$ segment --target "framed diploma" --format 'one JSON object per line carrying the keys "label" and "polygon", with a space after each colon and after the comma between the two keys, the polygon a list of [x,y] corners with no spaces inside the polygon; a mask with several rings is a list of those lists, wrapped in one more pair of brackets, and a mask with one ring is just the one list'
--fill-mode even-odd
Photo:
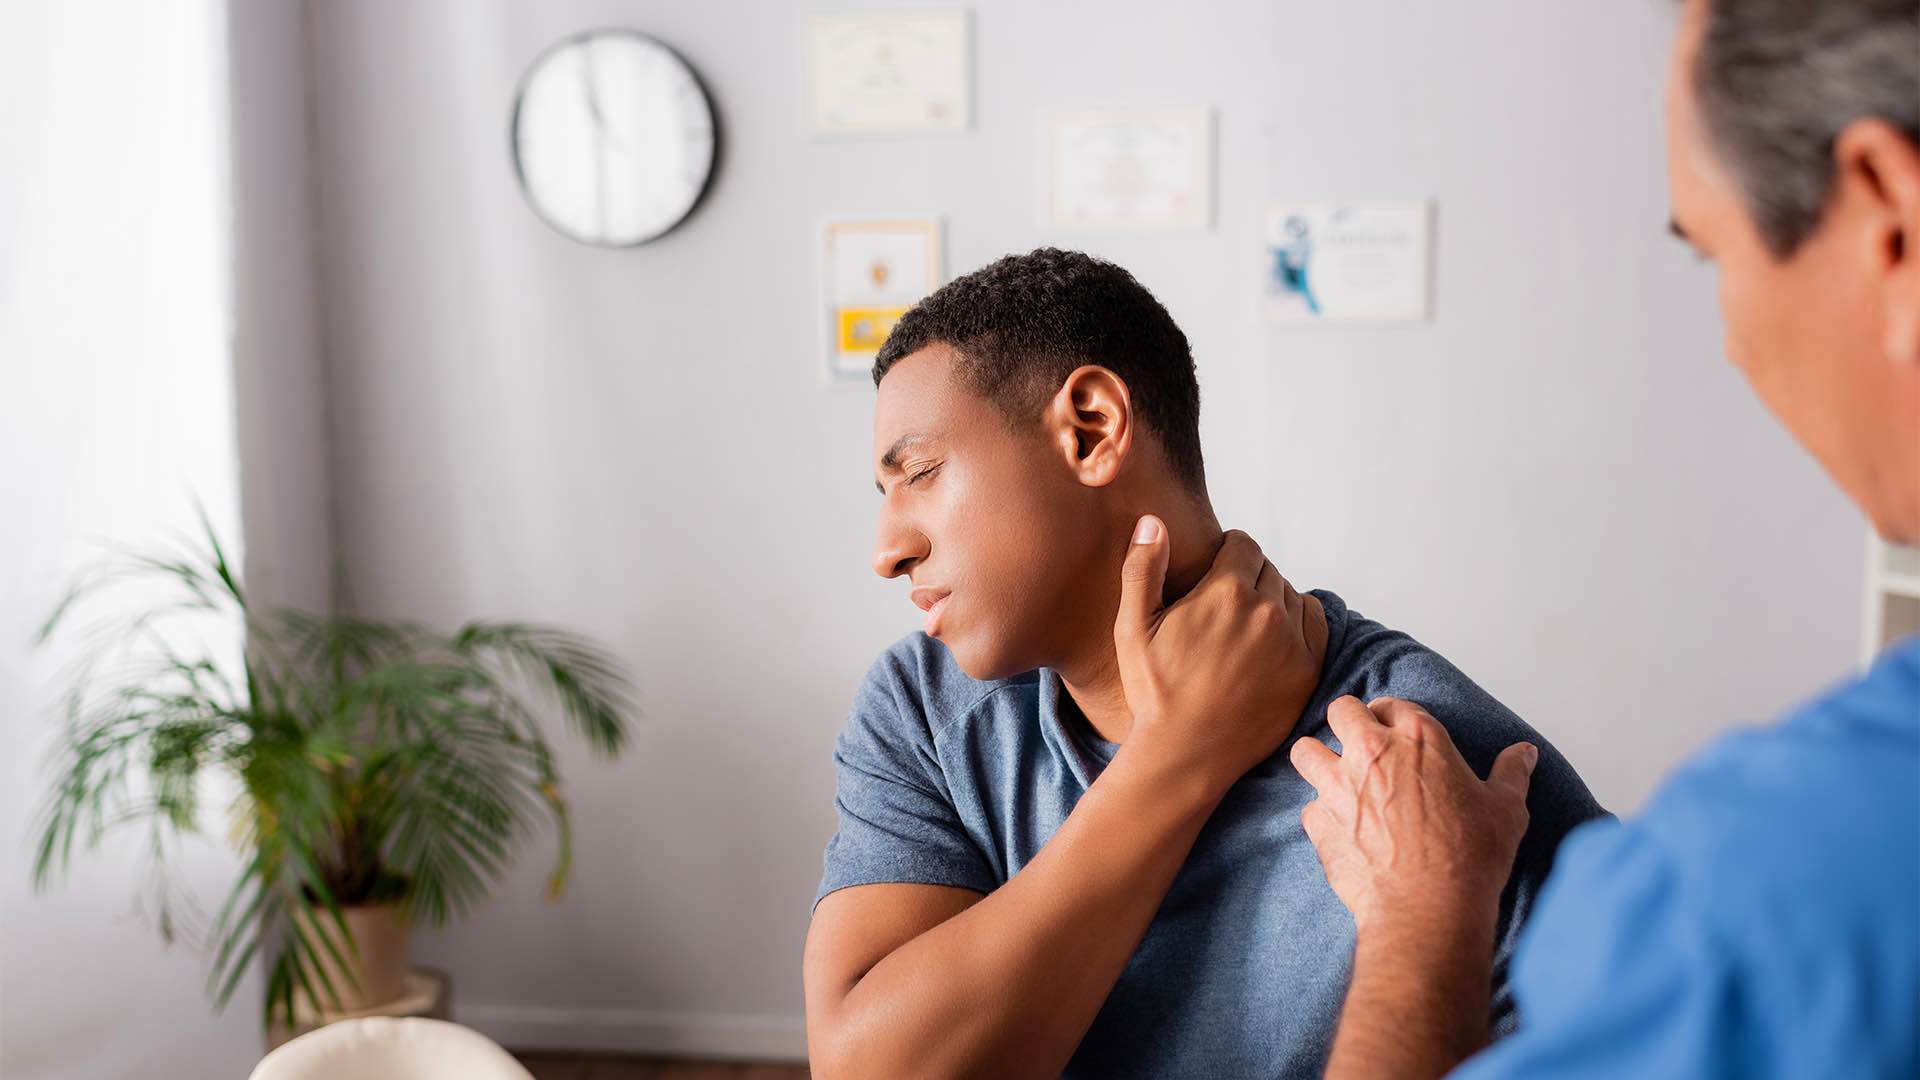
{"label": "framed diploma", "polygon": [[812,16],[807,23],[807,113],[812,131],[831,135],[965,130],[970,124],[971,73],[969,20],[966,11],[937,9]]}
{"label": "framed diploma", "polygon": [[1056,228],[1110,231],[1205,228],[1212,222],[1212,117],[1209,109],[1117,112],[1054,112],[1044,119],[1045,204],[1044,223]]}
{"label": "framed diploma", "polygon": [[935,218],[863,218],[829,220],[823,227],[823,289],[826,301],[826,371],[830,379],[866,380],[877,353],[899,318],[915,303],[938,286],[941,272],[941,222]]}
{"label": "framed diploma", "polygon": [[1265,303],[1270,318],[1282,322],[1418,321],[1430,317],[1432,202],[1426,201],[1366,203],[1306,203],[1276,206],[1270,210],[1267,225]]}

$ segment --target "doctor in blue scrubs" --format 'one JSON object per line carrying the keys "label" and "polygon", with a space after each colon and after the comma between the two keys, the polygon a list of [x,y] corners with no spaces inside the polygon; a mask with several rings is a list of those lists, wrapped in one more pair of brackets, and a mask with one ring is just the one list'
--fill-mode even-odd
{"label": "doctor in blue scrubs", "polygon": [[[1510,747],[1483,782],[1469,771],[1439,725],[1411,702],[1340,700],[1329,713],[1343,751],[1300,739],[1294,762],[1319,793],[1302,817],[1331,883],[1356,918],[1355,969],[1327,1072],[1334,1077],[1595,1077],[1920,1077],[1920,637],[1889,646],[1868,672],[1787,713],[1774,727],[1728,735],[1674,771],[1637,818],[1584,825],[1563,845],[1512,966],[1520,1030],[1488,1049],[1485,1021],[1497,900],[1525,823],[1529,749]],[[1674,233],[1718,265],[1727,352],[1763,401],[1890,541],[1920,543],[1920,0],[1686,0],[1667,82],[1668,170]],[[1659,708],[1623,687],[1622,708]]]}

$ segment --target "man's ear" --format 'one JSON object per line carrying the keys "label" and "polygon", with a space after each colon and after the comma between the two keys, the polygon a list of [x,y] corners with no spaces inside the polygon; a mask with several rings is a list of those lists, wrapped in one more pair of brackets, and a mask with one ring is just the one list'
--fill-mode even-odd
{"label": "man's ear", "polygon": [[1130,454],[1134,428],[1129,389],[1123,380],[1109,369],[1095,365],[1083,365],[1069,374],[1047,408],[1043,418],[1048,434],[1063,460],[1085,486],[1100,487],[1114,481]]}
{"label": "man's ear", "polygon": [[1854,187],[1871,209],[1871,243],[1862,253],[1882,281],[1883,349],[1888,358],[1912,375],[1920,376],[1920,146],[1895,126],[1876,117],[1851,122],[1834,141],[1837,184]]}

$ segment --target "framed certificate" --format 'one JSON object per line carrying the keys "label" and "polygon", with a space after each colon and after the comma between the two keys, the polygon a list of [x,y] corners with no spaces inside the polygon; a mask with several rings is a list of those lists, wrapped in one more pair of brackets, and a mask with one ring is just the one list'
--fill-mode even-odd
{"label": "framed certificate", "polygon": [[1044,119],[1045,223],[1056,228],[1114,231],[1205,228],[1212,222],[1212,115],[1208,108],[1119,112],[1054,112]]}
{"label": "framed certificate", "polygon": [[971,70],[969,21],[966,11],[936,9],[812,16],[807,23],[807,99],[808,122],[814,132],[833,135],[963,130],[970,125]]}
{"label": "framed certificate", "polygon": [[830,379],[867,380],[877,352],[900,317],[915,303],[938,286],[941,272],[941,222],[936,218],[863,218],[829,220],[823,227],[823,290],[826,301],[826,372]]}
{"label": "framed certificate", "polygon": [[1430,284],[1432,203],[1425,201],[1365,203],[1301,203],[1273,207],[1268,216],[1265,304],[1270,318],[1282,322],[1418,321],[1430,317]]}

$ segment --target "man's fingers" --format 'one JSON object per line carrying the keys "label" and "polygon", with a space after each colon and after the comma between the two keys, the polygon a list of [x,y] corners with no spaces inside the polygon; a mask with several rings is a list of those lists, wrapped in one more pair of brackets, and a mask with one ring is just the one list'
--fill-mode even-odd
{"label": "man's fingers", "polygon": [[1255,591],[1263,595],[1275,596],[1276,580],[1279,574],[1270,559],[1263,559],[1262,564],[1256,575],[1253,585]]}
{"label": "man's fingers", "polygon": [[1369,703],[1369,708],[1382,724],[1419,739],[1429,752],[1436,753],[1449,760],[1458,768],[1472,771],[1454,743],[1448,730],[1423,707],[1411,701],[1392,697],[1381,697]]}
{"label": "man's fingers", "polygon": [[1374,698],[1367,706],[1384,726],[1394,727],[1409,723],[1420,717],[1432,719],[1431,715],[1422,707],[1412,701],[1390,696]]}
{"label": "man's fingers", "polygon": [[1295,741],[1289,755],[1291,762],[1304,779],[1318,791],[1322,791],[1335,780],[1340,757],[1324,744],[1311,737],[1303,737]]}
{"label": "man's fingers", "polygon": [[1285,627],[1298,630],[1303,643],[1307,635],[1304,627],[1305,609],[1303,598],[1269,560],[1263,560],[1263,566],[1254,586],[1261,599],[1279,611]]}
{"label": "man's fingers", "polygon": [[1263,558],[1261,567],[1255,581],[1256,592],[1291,609],[1297,605],[1297,595],[1288,581],[1277,569],[1270,560]]}
{"label": "man's fingers", "polygon": [[1303,831],[1317,851],[1320,846],[1320,835],[1324,812],[1322,809],[1320,800],[1316,799],[1307,803],[1302,809],[1300,819]]}
{"label": "man's fingers", "polygon": [[1121,595],[1115,630],[1116,642],[1143,643],[1154,618],[1161,609],[1169,547],[1166,527],[1156,516],[1146,515],[1139,519],[1123,563]]}
{"label": "man's fingers", "polygon": [[1424,729],[1429,735],[1434,736],[1451,748],[1453,744],[1449,732],[1423,707],[1409,700],[1389,696],[1377,698],[1368,703],[1368,707],[1380,723],[1387,727],[1411,730]]}
{"label": "man's fingers", "polygon": [[1239,583],[1251,590],[1255,588],[1265,562],[1265,557],[1258,545],[1248,534],[1238,530],[1229,530],[1208,571],[1201,581],[1203,585],[1212,580],[1227,578],[1238,579]]}
{"label": "man's fingers", "polygon": [[1362,746],[1368,733],[1381,726],[1372,711],[1356,697],[1349,695],[1337,699],[1329,706],[1327,715],[1329,725],[1344,746],[1350,750]]}
{"label": "man's fingers", "polygon": [[1522,742],[1511,745],[1501,752],[1494,762],[1487,781],[1489,786],[1504,793],[1517,802],[1524,803],[1530,783],[1530,778],[1538,760],[1538,748],[1531,744]]}

